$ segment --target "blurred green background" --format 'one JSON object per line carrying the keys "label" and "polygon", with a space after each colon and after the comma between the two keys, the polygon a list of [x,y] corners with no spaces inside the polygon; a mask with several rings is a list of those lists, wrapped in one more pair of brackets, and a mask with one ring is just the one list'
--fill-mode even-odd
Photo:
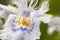
{"label": "blurred green background", "polygon": [[[43,23],[42,21],[40,27],[41,32],[41,36],[40,40],[60,40],[60,36],[58,32],[55,31],[52,35],[48,35],[47,32],[48,25]],[[50,11],[49,9],[48,14],[51,14],[56,16],[60,16],[60,0],[49,0],[50,7]],[[0,0],[0,3],[5,5],[10,4],[11,4],[11,0]],[[45,0],[40,0],[38,4],[39,4],[43,1]],[[37,6],[38,6],[38,5],[37,4]]]}

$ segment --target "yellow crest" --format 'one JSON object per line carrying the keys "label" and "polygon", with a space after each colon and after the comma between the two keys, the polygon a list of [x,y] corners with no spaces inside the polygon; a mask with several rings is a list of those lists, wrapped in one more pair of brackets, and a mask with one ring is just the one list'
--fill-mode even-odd
{"label": "yellow crest", "polygon": [[30,18],[26,17],[17,16],[16,22],[18,25],[29,26],[30,24]]}

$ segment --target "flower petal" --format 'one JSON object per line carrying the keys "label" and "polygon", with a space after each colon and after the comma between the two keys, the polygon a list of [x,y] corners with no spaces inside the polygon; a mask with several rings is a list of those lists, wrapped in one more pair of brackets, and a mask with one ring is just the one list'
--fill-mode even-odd
{"label": "flower petal", "polygon": [[40,34],[41,36],[40,30],[40,26],[39,28],[40,24],[40,20],[38,18],[34,18],[33,21],[34,23],[35,21],[34,27],[33,25],[34,28],[32,34],[35,35],[36,39],[40,39]]}
{"label": "flower petal", "polygon": [[56,29],[57,28],[53,25],[49,25],[47,32],[49,34],[53,34],[53,33]]}
{"label": "flower petal", "polygon": [[1,17],[5,19],[7,19],[9,14],[16,14],[16,10],[8,6],[7,6],[0,4],[0,17]]}
{"label": "flower petal", "polygon": [[49,10],[49,6],[48,1],[44,1],[39,9],[40,10],[37,10],[34,14],[33,12],[32,17],[37,17],[44,14],[45,13]]}
{"label": "flower petal", "polygon": [[49,25],[51,25],[57,28],[55,29],[60,32],[60,17],[56,17],[54,18],[50,21]]}
{"label": "flower petal", "polygon": [[49,23],[51,21],[51,17],[47,15],[39,17],[40,20],[45,23]]}
{"label": "flower petal", "polygon": [[5,10],[9,12],[15,13],[16,11],[11,7],[0,4],[0,9],[1,7],[4,11]]}
{"label": "flower petal", "polygon": [[[18,31],[16,31],[17,30],[16,27],[14,27],[14,25],[17,25],[17,24],[14,24],[15,22],[13,20],[15,19],[16,16],[18,15],[13,15],[13,14],[10,14],[5,24],[4,24],[4,33],[2,34],[3,38],[2,39],[9,39],[9,38],[14,40],[22,39],[23,40],[24,39],[24,40],[29,40],[30,39],[30,40],[36,40],[36,39],[40,39],[40,35],[42,34],[40,33],[40,28],[39,28],[40,20],[38,18],[33,18],[31,19],[31,24],[30,27],[28,27],[29,28],[23,26],[22,28],[21,25],[17,26],[17,27],[21,27],[21,29],[18,29]],[[14,31],[13,31],[11,26],[12,26],[11,23],[13,23],[14,24],[13,26],[16,30]],[[23,28],[27,28],[27,29],[23,29]],[[7,36],[9,36],[7,37]],[[12,22],[13,21],[13,22]],[[14,22],[14,23],[13,22]],[[4,36],[3,36],[4,35]],[[18,36],[18,37],[17,37]]]}

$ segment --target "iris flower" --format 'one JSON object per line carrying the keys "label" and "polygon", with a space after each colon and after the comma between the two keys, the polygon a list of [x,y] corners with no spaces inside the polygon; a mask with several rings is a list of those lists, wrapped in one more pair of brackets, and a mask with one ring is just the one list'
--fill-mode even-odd
{"label": "iris flower", "polygon": [[[50,16],[49,16],[45,14],[49,9],[49,5],[48,0],[44,1],[39,8],[40,9],[35,8],[38,2],[38,0],[12,0],[12,3],[16,5],[16,7],[7,6],[0,4],[0,8],[1,8],[0,12],[0,16],[6,19],[7,20],[3,26],[3,28],[4,29],[0,30],[0,38],[3,40],[33,40],[40,39],[41,32],[40,31],[40,25],[41,21],[45,23],[49,23],[51,19]],[[28,4],[29,2],[29,6]],[[35,3],[34,4],[34,2],[35,2]],[[8,17],[8,15],[9,15],[9,16]]]}

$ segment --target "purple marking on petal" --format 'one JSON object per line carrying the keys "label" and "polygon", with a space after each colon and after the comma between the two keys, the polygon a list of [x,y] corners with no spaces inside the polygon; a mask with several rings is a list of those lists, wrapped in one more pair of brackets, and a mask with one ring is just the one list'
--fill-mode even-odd
{"label": "purple marking on petal", "polygon": [[14,27],[16,26],[12,24],[11,26]]}
{"label": "purple marking on petal", "polygon": [[27,31],[27,28],[20,27],[22,31]]}
{"label": "purple marking on petal", "polygon": [[24,28],[24,30],[27,30],[27,28]]}
{"label": "purple marking on petal", "polygon": [[31,28],[29,31],[28,29],[28,34],[30,34],[33,30]]}
{"label": "purple marking on petal", "polygon": [[33,26],[32,29],[34,29]]}
{"label": "purple marking on petal", "polygon": [[28,11],[23,11],[22,16],[30,17],[30,12]]}
{"label": "purple marking on petal", "polygon": [[33,22],[32,25],[35,26],[35,22]]}
{"label": "purple marking on petal", "polygon": [[32,25],[34,26],[34,22]]}
{"label": "purple marking on petal", "polygon": [[28,11],[26,15],[28,18],[30,16],[30,12]]}
{"label": "purple marking on petal", "polygon": [[14,18],[15,19],[16,19],[15,15]]}
{"label": "purple marking on petal", "polygon": [[18,30],[22,29],[21,28],[21,27],[17,29]]}
{"label": "purple marking on petal", "polygon": [[13,28],[12,29],[15,33],[17,30]]}
{"label": "purple marking on petal", "polygon": [[27,28],[19,27],[21,28],[14,28],[12,25],[12,30],[15,32],[20,30],[25,31],[27,31]]}
{"label": "purple marking on petal", "polygon": [[15,22],[15,20],[11,21],[14,22]]}
{"label": "purple marking on petal", "polygon": [[30,33],[32,30],[33,29],[30,29]]}
{"label": "purple marking on petal", "polygon": [[30,31],[28,31],[28,34],[30,34]]}
{"label": "purple marking on petal", "polygon": [[26,11],[23,11],[22,16],[25,16],[26,15]]}

